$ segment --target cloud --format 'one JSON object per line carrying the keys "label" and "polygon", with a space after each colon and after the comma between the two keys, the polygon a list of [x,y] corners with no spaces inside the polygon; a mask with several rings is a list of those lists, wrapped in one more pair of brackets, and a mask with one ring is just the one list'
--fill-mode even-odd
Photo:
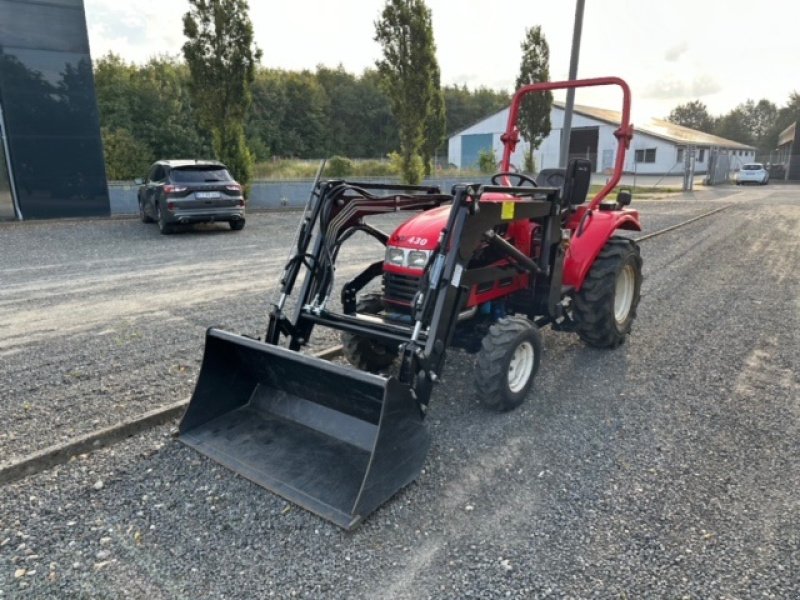
{"label": "cloud", "polygon": [[668,62],[677,62],[683,54],[685,54],[689,49],[689,43],[685,40],[667,49],[664,55],[664,60]]}
{"label": "cloud", "polygon": [[652,83],[645,88],[644,96],[645,98],[666,100],[692,98],[699,98],[705,96],[714,94],[722,90],[722,85],[711,76],[706,74],[697,76],[691,81],[682,80],[672,77],[668,77]]}
{"label": "cloud", "polygon": [[164,3],[157,0],[142,0],[134,6],[114,0],[86,0],[86,14],[92,54],[96,59],[111,50],[126,60],[141,63],[146,62],[149,58],[163,54],[176,54],[180,52],[182,41],[182,31],[181,16],[185,11],[185,7],[176,3]]}

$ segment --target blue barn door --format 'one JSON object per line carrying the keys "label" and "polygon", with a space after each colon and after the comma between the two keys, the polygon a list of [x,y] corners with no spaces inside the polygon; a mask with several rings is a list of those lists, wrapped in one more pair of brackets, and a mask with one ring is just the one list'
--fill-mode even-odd
{"label": "blue barn door", "polygon": [[462,169],[470,168],[478,166],[479,160],[479,155],[481,151],[491,151],[493,146],[493,134],[489,133],[487,134],[473,134],[463,135],[461,141],[461,161],[460,165]]}

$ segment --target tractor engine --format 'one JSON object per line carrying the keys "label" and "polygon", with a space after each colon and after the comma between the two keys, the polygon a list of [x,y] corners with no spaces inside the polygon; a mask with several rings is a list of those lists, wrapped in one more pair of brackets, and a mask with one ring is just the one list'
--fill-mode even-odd
{"label": "tractor engine", "polygon": [[[402,224],[390,237],[387,244],[383,272],[383,303],[386,316],[392,320],[408,322],[412,319],[413,302],[431,255],[436,250],[441,232],[446,225],[450,210],[448,205],[419,214]],[[529,274],[513,272],[494,281],[475,285],[471,290],[464,309],[480,308],[493,313],[498,312],[492,308],[490,303],[502,300],[514,293],[529,286]],[[497,228],[497,232],[527,256],[536,260],[539,255],[538,224],[533,222],[522,222],[518,221]],[[491,265],[501,266],[508,263],[508,258],[484,244],[475,253],[468,268],[487,267]]]}

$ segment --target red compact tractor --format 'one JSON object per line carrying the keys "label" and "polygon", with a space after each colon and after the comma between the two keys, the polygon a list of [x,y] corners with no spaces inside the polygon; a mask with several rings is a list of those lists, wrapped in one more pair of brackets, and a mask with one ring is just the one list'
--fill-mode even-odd
{"label": "red compact tractor", "polygon": [[[624,342],[634,320],[640,293],[642,260],[636,242],[614,234],[619,230],[641,230],[637,211],[629,209],[631,193],[621,191],[613,203],[603,201],[619,182],[631,136],[629,87],[617,77],[528,85],[514,95],[505,134],[502,167],[489,184],[456,185],[449,194],[429,187],[363,184],[337,180],[316,182],[281,282],[281,294],[271,313],[264,341],[209,328],[202,368],[192,400],[180,425],[180,440],[246,477],[347,529],[353,526],[420,474],[430,443],[424,420],[433,387],[441,375],[447,350],[453,345],[478,354],[474,388],[482,405],[503,412],[518,406],[529,392],[540,362],[542,345],[538,328],[548,325],[559,331],[574,332],[592,347],[613,348]],[[602,190],[587,203],[592,168],[588,160],[573,158],[565,168],[543,171],[537,180],[510,170],[510,158],[520,136],[516,125],[521,99],[531,92],[616,84],[623,91],[623,109],[614,174]],[[338,289],[334,282],[336,259],[343,244],[356,232],[365,232],[386,246],[385,259],[374,263]],[[346,357],[356,370],[300,353],[317,325],[341,330]],[[389,235],[375,228],[364,218],[399,211],[419,212]],[[370,282],[381,278],[383,293],[361,293]],[[341,312],[333,309],[336,294],[341,302]]]}

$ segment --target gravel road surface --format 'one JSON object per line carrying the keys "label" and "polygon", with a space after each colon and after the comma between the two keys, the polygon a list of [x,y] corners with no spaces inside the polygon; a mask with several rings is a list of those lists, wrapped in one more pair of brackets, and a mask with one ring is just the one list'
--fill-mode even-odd
{"label": "gravel road surface", "polygon": [[[543,597],[800,598],[800,358],[800,187],[772,187],[639,204],[650,231],[732,202],[732,209],[644,243],[645,283],[635,332],[624,346],[612,352],[587,349],[575,336],[546,331],[543,364],[528,402],[511,414],[487,414],[472,398],[469,355],[452,352],[428,419],[434,442],[422,477],[349,534],[243,480],[172,440],[167,426],[0,489],[0,597],[183,598],[329,597],[334,598],[464,598]],[[265,297],[285,256],[297,215],[254,215],[242,234],[199,230],[168,238],[132,220],[0,225],[5,264],[0,268],[0,356],[4,373],[0,453],[17,455],[190,395],[206,328],[211,323],[254,334],[263,329]],[[353,269],[362,260],[352,252],[344,258]]]}

